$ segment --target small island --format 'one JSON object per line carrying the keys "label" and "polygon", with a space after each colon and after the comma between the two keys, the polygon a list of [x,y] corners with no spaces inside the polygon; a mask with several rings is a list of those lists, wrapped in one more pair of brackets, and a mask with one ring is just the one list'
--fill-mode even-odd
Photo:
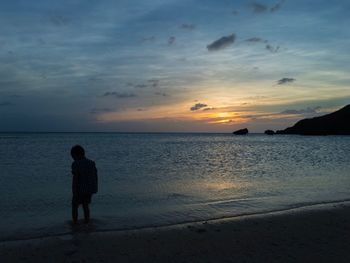
{"label": "small island", "polygon": [[276,133],[272,130],[266,130],[264,133],[267,135],[273,135]]}
{"label": "small island", "polygon": [[248,129],[246,128],[242,129],[241,129],[233,132],[234,135],[245,135],[249,133]]}
{"label": "small island", "polygon": [[350,135],[350,104],[341,109],[332,113],[322,116],[309,119],[304,119],[299,121],[295,125],[284,130],[280,130],[275,133],[278,134],[286,134],[309,135]]}

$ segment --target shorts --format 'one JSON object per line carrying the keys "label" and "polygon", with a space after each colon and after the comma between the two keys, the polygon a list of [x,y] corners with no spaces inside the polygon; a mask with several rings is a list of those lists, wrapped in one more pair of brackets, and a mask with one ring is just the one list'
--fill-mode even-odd
{"label": "shorts", "polygon": [[86,204],[90,204],[91,202],[91,196],[93,195],[89,194],[80,194],[76,195],[73,195],[72,200],[72,205]]}

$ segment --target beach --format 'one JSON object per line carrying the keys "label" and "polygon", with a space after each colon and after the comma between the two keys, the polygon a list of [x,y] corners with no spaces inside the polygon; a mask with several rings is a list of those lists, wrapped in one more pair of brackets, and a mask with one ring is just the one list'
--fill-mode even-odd
{"label": "beach", "polygon": [[350,202],[317,205],[284,211],[192,223],[161,227],[148,228],[135,230],[95,232],[92,226],[81,225],[72,229],[72,233],[67,235],[46,237],[35,239],[1,242],[0,247],[0,262],[7,262],[350,262]]}

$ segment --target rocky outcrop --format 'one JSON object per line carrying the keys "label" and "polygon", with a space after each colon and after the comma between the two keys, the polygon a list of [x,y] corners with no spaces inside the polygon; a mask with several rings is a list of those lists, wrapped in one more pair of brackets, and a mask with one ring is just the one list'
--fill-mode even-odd
{"label": "rocky outcrop", "polygon": [[232,132],[234,133],[232,134],[239,135],[245,135],[249,133],[248,129],[246,128],[242,129]]}
{"label": "rocky outcrop", "polygon": [[304,119],[298,122],[292,127],[282,130],[275,132],[278,134],[288,134],[311,135],[350,135],[350,105],[348,105],[343,108],[335,112],[322,116],[309,119]]}
{"label": "rocky outcrop", "polygon": [[267,135],[273,135],[276,133],[272,130],[266,130],[264,133]]}

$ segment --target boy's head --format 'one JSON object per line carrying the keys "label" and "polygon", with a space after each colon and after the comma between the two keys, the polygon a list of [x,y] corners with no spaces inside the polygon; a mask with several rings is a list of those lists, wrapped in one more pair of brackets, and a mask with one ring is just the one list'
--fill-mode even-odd
{"label": "boy's head", "polygon": [[71,155],[74,160],[80,159],[85,157],[85,151],[83,147],[79,145],[76,145],[71,148]]}

